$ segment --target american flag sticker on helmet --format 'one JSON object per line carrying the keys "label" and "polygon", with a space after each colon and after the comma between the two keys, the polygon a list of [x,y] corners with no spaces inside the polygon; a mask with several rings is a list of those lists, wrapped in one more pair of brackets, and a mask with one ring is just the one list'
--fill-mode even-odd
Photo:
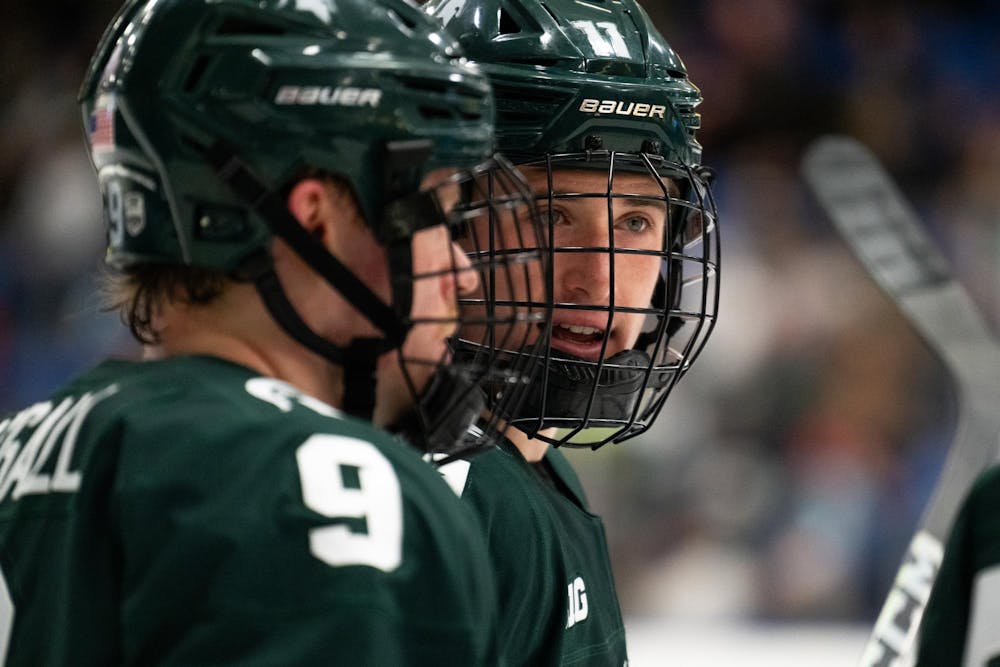
{"label": "american flag sticker on helmet", "polygon": [[89,141],[93,152],[101,152],[113,150],[115,146],[115,137],[114,122],[115,108],[113,96],[102,95],[97,100],[89,119],[88,130]]}

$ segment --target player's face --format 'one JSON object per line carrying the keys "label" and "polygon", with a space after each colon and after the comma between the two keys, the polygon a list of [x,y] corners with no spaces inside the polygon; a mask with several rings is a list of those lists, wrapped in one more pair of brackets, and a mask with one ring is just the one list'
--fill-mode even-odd
{"label": "player's face", "polygon": [[[410,315],[413,325],[399,353],[391,352],[381,357],[379,368],[379,423],[389,423],[413,403],[414,392],[419,395],[440,363],[448,361],[447,341],[457,330],[459,296],[471,294],[479,288],[478,274],[472,270],[464,252],[452,240],[448,228],[443,224],[422,229],[413,236],[411,243],[413,283]],[[446,213],[454,203],[454,198],[445,198],[441,203]],[[440,174],[432,174],[427,180],[434,183]]]}
{"label": "player's face", "polygon": [[[627,310],[649,308],[662,264],[661,252],[665,244],[667,210],[665,202],[654,200],[664,196],[664,186],[652,174],[616,172],[611,189],[612,194],[633,196],[608,198],[608,174],[600,169],[556,169],[552,175],[552,198],[549,197],[549,178],[546,168],[522,167],[536,199],[543,221],[547,221],[551,232],[553,284],[552,347],[575,356],[593,360],[599,359],[603,340],[607,334],[606,358],[633,346],[641,331],[646,316]],[[507,298],[524,299],[529,292],[523,274],[515,274],[514,284],[496,283],[497,301]],[[667,182],[669,195],[677,195],[673,184]],[[464,239],[461,244],[468,252],[470,243]],[[537,328],[530,334],[537,338],[539,332]],[[565,196],[586,193],[590,196]],[[540,284],[536,275],[532,284]]]}
{"label": "player's face", "polygon": [[[617,172],[611,193],[637,196],[626,198],[589,197],[581,198],[557,198],[541,203],[547,212],[552,231],[555,312],[553,316],[552,347],[585,359],[597,359],[607,334],[606,358],[632,347],[637,339],[645,319],[644,314],[627,312],[628,308],[641,309],[649,307],[661,266],[661,257],[654,254],[636,254],[628,251],[663,251],[667,210],[664,202],[641,197],[663,197],[663,187],[649,174]],[[607,174],[599,170],[559,170],[553,176],[553,195],[608,192]],[[536,192],[545,192],[545,172],[537,170],[527,176]],[[573,306],[600,306],[605,310],[578,309]]]}
{"label": "player's face", "polygon": [[[407,358],[439,360],[446,356],[446,341],[456,330],[458,313],[457,296],[471,294],[478,286],[478,275],[470,269],[470,264],[464,253],[451,239],[449,230],[443,225],[423,229],[415,234],[412,241],[414,276],[420,276],[414,283],[411,316],[415,323],[403,347],[403,356]],[[415,364],[408,368],[415,382],[425,383],[434,368]]]}

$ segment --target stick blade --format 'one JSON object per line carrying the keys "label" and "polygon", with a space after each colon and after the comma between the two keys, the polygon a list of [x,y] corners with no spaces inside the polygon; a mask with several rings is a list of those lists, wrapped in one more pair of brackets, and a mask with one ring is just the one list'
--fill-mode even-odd
{"label": "stick blade", "polygon": [[803,177],[845,242],[884,293],[897,304],[933,351],[961,373],[973,371],[967,354],[957,355],[960,351],[956,341],[974,343],[995,339],[976,306],[962,286],[954,279],[949,264],[889,175],[868,148],[852,138],[841,136],[826,136],[817,140],[807,149],[802,162]]}
{"label": "stick blade", "polygon": [[841,234],[883,290],[892,295],[903,295],[952,280],[947,261],[917,221],[917,216],[900,194],[890,177],[869,149],[854,139],[841,136],[827,136],[816,141],[808,149],[803,160],[803,176]]}

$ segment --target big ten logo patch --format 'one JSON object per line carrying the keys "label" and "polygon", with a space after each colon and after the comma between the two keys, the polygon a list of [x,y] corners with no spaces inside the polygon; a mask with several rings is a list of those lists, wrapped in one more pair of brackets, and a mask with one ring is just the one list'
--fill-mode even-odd
{"label": "big ten logo patch", "polygon": [[566,628],[570,628],[586,619],[588,615],[588,604],[584,580],[580,577],[577,577],[567,585],[568,603],[567,623]]}

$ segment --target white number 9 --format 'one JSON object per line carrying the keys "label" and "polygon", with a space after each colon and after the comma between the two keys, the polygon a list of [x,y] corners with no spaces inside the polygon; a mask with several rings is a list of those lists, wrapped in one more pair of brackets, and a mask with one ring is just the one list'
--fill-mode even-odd
{"label": "white number 9", "polygon": [[119,247],[122,243],[124,239],[124,209],[122,187],[120,182],[116,179],[113,179],[108,182],[106,190],[106,212],[108,220],[109,244],[113,247]]}
{"label": "white number 9", "polygon": [[[401,564],[403,531],[402,502],[398,479],[390,463],[373,444],[356,438],[325,434],[309,437],[296,451],[304,504],[310,509],[328,518],[365,518],[368,531],[356,534],[346,525],[336,525],[314,528],[309,531],[310,551],[314,557],[332,566],[365,565],[391,572]],[[345,468],[357,469],[358,488],[348,487],[345,483]]]}

